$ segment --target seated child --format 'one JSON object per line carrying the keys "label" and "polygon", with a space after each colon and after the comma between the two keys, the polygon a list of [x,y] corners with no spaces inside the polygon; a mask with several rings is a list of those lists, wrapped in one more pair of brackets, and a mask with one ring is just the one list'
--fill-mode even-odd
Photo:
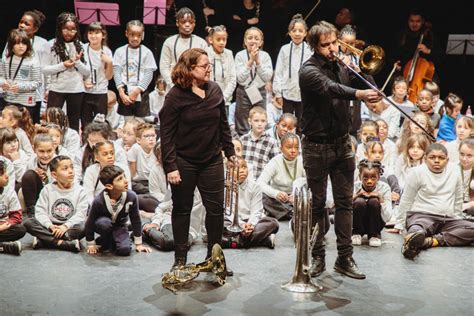
{"label": "seated child", "polygon": [[149,123],[140,123],[136,129],[136,139],[137,143],[133,145],[127,153],[128,160],[132,182],[132,190],[138,194],[149,194],[148,183],[151,168],[157,163],[155,153],[154,155],[153,149],[156,143],[156,137],[157,137],[154,126]]}
{"label": "seated child", "polygon": [[423,159],[425,155],[425,151],[430,143],[428,139],[424,135],[420,134],[415,134],[409,137],[404,151],[398,156],[395,166],[395,175],[398,180],[402,192],[404,187],[407,182],[406,180],[409,173],[409,170],[423,163]]}
{"label": "seated child", "polygon": [[267,122],[267,117],[266,110],[259,106],[254,106],[250,111],[248,120],[251,127],[251,130],[240,138],[243,145],[243,157],[248,163],[250,168],[252,169],[252,173],[257,180],[266,164],[274,157],[279,154],[279,149],[276,141],[265,133],[265,129]]}
{"label": "seated child", "polygon": [[30,156],[34,156],[34,152],[32,146],[32,141],[34,137],[35,131],[29,112],[26,108],[19,108],[13,105],[8,105],[2,110],[1,115],[1,127],[12,128],[16,134],[18,139],[20,148],[26,153]]}
{"label": "seated child", "polygon": [[406,227],[408,233],[404,238],[402,253],[406,259],[414,259],[421,250],[439,246],[466,246],[474,242],[474,222],[462,220],[463,196],[462,189],[463,185],[459,167],[448,162],[447,150],[443,145],[435,143],[430,145],[426,151],[425,163],[413,169],[408,178],[401,200],[395,228],[402,230]]}
{"label": "seated child", "polygon": [[[232,206],[228,204],[229,208],[226,210],[224,227],[227,227],[231,225],[234,219],[235,206],[238,205],[238,225],[243,229],[237,236],[224,228],[224,236],[222,240],[222,248],[245,248],[263,246],[273,249],[275,245],[275,235],[278,231],[279,227],[278,221],[274,218],[264,216],[262,200],[262,191],[259,185],[253,180],[248,178],[248,170],[246,161],[241,157],[236,160],[239,167],[238,174],[233,174],[238,182],[238,201],[233,201]],[[236,167],[233,172],[237,173]],[[230,188],[226,186],[226,191]],[[231,192],[229,192],[229,200]],[[235,184],[230,183],[230,186]]]}
{"label": "seated child", "polygon": [[54,144],[50,135],[44,134],[39,134],[35,136],[33,147],[36,155],[26,162],[26,167],[22,170],[25,170],[21,178],[21,187],[25,204],[27,216],[30,217],[34,216],[35,212],[35,206],[42,190],[45,185],[51,182],[50,163],[55,156],[54,149]]}
{"label": "seated child", "polygon": [[383,119],[387,123],[388,127],[388,139],[396,139],[399,135],[400,115],[400,111],[390,104],[386,103],[386,102],[382,100],[375,103],[365,102],[369,110],[369,119],[375,121],[379,119]]}
{"label": "seated child", "polygon": [[118,138],[122,137],[122,130],[125,123],[125,118],[117,112],[118,108],[118,104],[117,99],[115,92],[108,90],[107,95],[107,114],[105,119],[109,124],[114,132],[117,133]]}
{"label": "seated child", "polygon": [[297,119],[295,115],[291,113],[283,113],[276,122],[274,126],[266,131],[267,134],[272,137],[278,142],[276,143],[280,143],[281,137],[288,132],[296,133],[297,123],[298,123]]}
{"label": "seated child", "polygon": [[[80,150],[81,146],[81,139],[77,131],[69,127],[69,121],[67,116],[61,108],[57,107],[49,107],[45,113],[45,123],[50,125],[50,123],[59,125],[62,129],[63,140],[62,145],[68,152],[72,154],[76,153]],[[77,172],[75,176],[78,176]]]}
{"label": "seated child", "polygon": [[379,131],[378,136],[383,146],[384,153],[384,157],[382,162],[385,167],[389,167],[394,168],[395,163],[397,156],[397,149],[396,145],[393,141],[388,138],[388,124],[383,119],[379,119],[375,121],[379,127]]}
{"label": "seated child", "polygon": [[292,192],[295,179],[305,176],[302,158],[299,154],[299,139],[297,135],[289,132],[282,137],[281,142],[281,153],[270,160],[270,161],[265,167],[257,182],[263,193],[263,203],[266,214],[279,220],[291,218],[293,209],[293,201]]}
{"label": "seated child", "polygon": [[[108,165],[121,165],[115,162],[115,150],[113,142],[106,140],[108,141],[103,142],[99,142],[95,144],[93,152],[94,154],[95,163],[87,167],[83,179],[83,187],[87,197],[88,204],[91,205],[95,197],[106,188],[99,180],[99,174],[101,169]],[[126,177],[129,182],[129,189],[131,189],[131,177],[128,169],[123,166],[119,166],[125,169],[125,173]]]}
{"label": "seated child", "polygon": [[[129,217],[132,227],[136,252],[151,252],[150,248],[142,244],[141,223],[138,206],[138,200],[136,194],[129,190],[127,181],[123,169],[117,166],[106,166],[100,171],[99,180],[104,184],[105,188],[93,201],[85,226],[85,232],[87,244],[87,253],[94,254],[100,250],[113,249],[118,256],[129,256],[131,251],[131,242],[128,230],[127,220]],[[101,236],[94,240],[94,233],[98,233]]]}
{"label": "seated child", "polygon": [[0,253],[6,253],[19,255],[22,249],[21,243],[19,240],[26,234],[26,230],[22,223],[22,210],[16,194],[12,187],[7,187],[9,179],[6,167],[6,164],[0,161]]}
{"label": "seated child", "polygon": [[444,105],[444,101],[440,99],[440,90],[439,86],[436,82],[432,81],[427,81],[429,82],[425,82],[424,89],[425,89],[431,92],[433,96],[433,100],[434,106],[433,105],[434,111],[434,112],[439,113],[440,108]]}
{"label": "seated child", "polygon": [[430,118],[432,127],[436,129],[437,129],[439,124],[440,119],[440,115],[436,112],[435,112],[433,108],[434,104],[433,94],[429,91],[425,89],[423,89],[418,92],[416,105],[420,111],[426,113]]}
{"label": "seated child", "polygon": [[162,107],[164,102],[167,87],[166,83],[162,77],[158,75],[155,85],[155,89],[149,95],[149,99],[150,115],[143,118],[145,121],[154,124],[158,123],[159,117],[158,119],[158,114]]}
{"label": "seated child", "polygon": [[21,186],[21,178],[26,170],[26,163],[30,157],[20,148],[18,139],[13,129],[9,128],[0,128],[0,155],[7,159],[11,161],[8,165],[13,165],[14,171],[14,177],[8,182],[12,182],[8,187],[14,187],[17,192]]}
{"label": "seated child", "polygon": [[473,170],[474,166],[474,137],[468,137],[462,141],[459,147],[459,153],[460,161],[459,165],[461,166],[463,185],[463,198],[464,202],[463,207],[463,214],[464,218],[474,222],[474,174]]}
{"label": "seated child", "polygon": [[459,163],[460,159],[459,158],[459,151],[460,143],[466,138],[474,136],[474,118],[467,116],[460,116],[456,121],[455,129],[456,131],[456,139],[445,144],[444,145],[448,151],[448,157],[451,163]]}
{"label": "seated child", "polygon": [[437,142],[447,142],[452,141],[456,139],[456,129],[455,127],[456,123],[456,119],[460,116],[460,112],[463,105],[463,100],[459,97],[453,93],[449,93],[445,100],[443,107],[439,110],[442,117],[439,124],[439,129],[436,137]]}
{"label": "seated child", "polygon": [[381,240],[381,232],[384,227],[386,222],[390,221],[392,207],[391,198],[391,193],[390,188],[386,182],[379,181],[382,170],[381,162],[364,159],[359,164],[358,168],[360,173],[359,181],[356,181],[354,185],[353,208],[353,226],[352,245],[362,245],[362,236],[368,234],[369,246],[376,247],[380,247],[382,243]]}
{"label": "seated child", "polygon": [[362,122],[359,132],[359,136],[360,142],[357,147],[356,154],[356,163],[357,163],[363,159],[364,159],[365,147],[365,146],[369,139],[377,138],[379,133],[379,125],[374,121],[370,120],[366,120]]}
{"label": "seated child", "polygon": [[35,209],[35,217],[25,220],[24,225],[29,233],[34,236],[33,245],[33,249],[37,249],[42,247],[55,248],[77,253],[81,250],[79,240],[84,237],[84,224],[88,207],[85,193],[82,187],[74,183],[74,170],[72,160],[66,156],[57,156],[50,161],[49,166],[54,182],[48,184],[42,189],[37,203]]}

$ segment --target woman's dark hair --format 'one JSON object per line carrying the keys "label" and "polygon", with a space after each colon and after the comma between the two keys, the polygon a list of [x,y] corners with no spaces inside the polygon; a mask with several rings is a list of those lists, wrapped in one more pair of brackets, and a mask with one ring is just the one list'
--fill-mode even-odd
{"label": "woman's dark hair", "polygon": [[96,21],[97,22],[93,22],[87,26],[85,34],[85,41],[88,42],[88,38],[87,36],[89,32],[95,32],[100,31],[103,35],[103,37],[101,45],[103,46],[107,46],[108,34],[105,26],[103,23]]}
{"label": "woman's dark hair", "polygon": [[13,141],[18,139],[14,130],[10,128],[0,128],[0,156],[4,156],[3,147],[5,143]]}
{"label": "woman's dark hair", "polygon": [[[69,22],[75,23],[76,30],[77,32],[74,37],[73,42],[78,55],[83,49],[80,40],[79,22],[77,18],[74,14],[68,12],[64,12],[57,16],[56,25],[56,37],[52,46],[51,51],[54,51],[57,56],[59,56],[60,60],[63,61],[69,60],[71,58],[66,50],[65,42],[62,33],[64,26]],[[85,56],[81,56],[81,61],[85,63],[84,57]]]}
{"label": "woman's dark hair", "polygon": [[13,57],[14,54],[13,49],[14,45],[20,43],[25,44],[27,48],[26,49],[25,53],[21,56],[27,58],[32,56],[33,54],[33,50],[31,42],[26,32],[22,30],[18,29],[12,29],[9,33],[7,40],[7,51],[6,56],[9,57]]}
{"label": "woman's dark hair", "polygon": [[122,174],[124,174],[124,170],[120,167],[115,165],[108,165],[110,166],[106,166],[102,169],[101,170],[99,174],[99,180],[104,186],[108,184],[113,184],[114,179],[121,175]]}
{"label": "woman's dark hair", "polygon": [[306,22],[301,14],[298,13],[298,14],[293,15],[293,16],[289,24],[288,28],[288,32],[290,32],[294,27],[296,23],[301,23],[304,27],[304,28],[307,32],[308,28]]}
{"label": "woman's dark hair", "polygon": [[183,52],[179,58],[178,62],[174,67],[171,75],[173,83],[183,88],[190,88],[192,85],[194,79],[191,73],[192,69],[197,65],[199,57],[202,55],[207,55],[206,51],[200,48],[192,48]]}
{"label": "woman's dark hair", "polygon": [[66,160],[70,160],[72,159],[68,156],[62,155],[57,155],[59,156],[55,156],[49,163],[49,167],[50,171],[56,171],[58,167],[60,162]]}
{"label": "woman's dark hair", "polygon": [[359,162],[358,169],[359,169],[359,173],[362,174],[362,171],[365,169],[378,169],[379,176],[381,176],[383,173],[383,167],[380,161],[376,160],[373,160],[363,159]]}
{"label": "woman's dark hair", "polygon": [[94,163],[95,159],[94,158],[94,154],[93,150],[87,141],[88,137],[91,133],[100,133],[105,140],[109,140],[113,134],[112,130],[110,126],[107,122],[97,122],[93,121],[85,127],[83,134],[84,151],[82,159],[82,173],[83,175],[88,166]]}
{"label": "woman's dark hair", "polygon": [[27,11],[23,13],[23,16],[29,16],[33,18],[35,26],[38,30],[40,28],[46,18],[46,17],[41,11],[37,10],[32,10],[34,11]]}

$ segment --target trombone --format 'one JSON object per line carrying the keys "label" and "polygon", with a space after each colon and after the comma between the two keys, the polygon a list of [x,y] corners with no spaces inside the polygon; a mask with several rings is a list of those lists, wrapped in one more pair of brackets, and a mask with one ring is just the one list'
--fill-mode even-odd
{"label": "trombone", "polygon": [[239,223],[238,209],[239,191],[239,169],[240,169],[238,161],[235,161],[232,168],[228,164],[226,170],[225,187],[225,198],[224,202],[225,204],[224,209],[226,214],[233,215],[233,220],[231,226],[226,226],[226,230],[233,235],[235,235],[239,233],[243,230]]}
{"label": "trombone", "polygon": [[[378,73],[384,65],[385,53],[381,47],[374,45],[369,46],[362,51],[338,39],[339,44],[343,45],[356,55],[359,56],[359,67],[363,73],[370,75]],[[382,96],[384,100],[393,106],[424,132],[431,141],[435,142],[436,140],[428,131],[405,112],[373,84],[371,83],[352,67],[346,64],[338,54],[333,53],[334,58],[343,66],[345,67],[366,84],[370,88],[376,91]]]}

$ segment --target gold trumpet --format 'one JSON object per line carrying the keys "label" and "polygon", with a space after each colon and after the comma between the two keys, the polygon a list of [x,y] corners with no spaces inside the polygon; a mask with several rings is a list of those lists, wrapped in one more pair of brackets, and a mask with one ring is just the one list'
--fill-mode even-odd
{"label": "gold trumpet", "polygon": [[322,287],[312,282],[310,270],[310,259],[312,250],[315,244],[318,233],[318,225],[316,224],[311,233],[312,213],[311,215],[312,197],[311,190],[307,188],[306,182],[299,186],[297,184],[293,190],[294,202],[294,214],[293,218],[295,227],[294,235],[296,250],[297,252],[295,270],[291,280],[280,287],[283,289],[291,292],[304,293],[313,293],[322,290]]}
{"label": "gold trumpet", "polygon": [[226,170],[225,189],[225,204],[224,209],[227,215],[233,215],[233,220],[231,225],[225,227],[228,232],[232,235],[235,235],[239,233],[243,230],[239,223],[238,211],[239,189],[239,163],[237,158],[232,167],[228,165]]}
{"label": "gold trumpet", "polygon": [[371,45],[363,50],[361,50],[338,39],[339,44],[343,46],[359,58],[359,67],[364,74],[373,75],[379,72],[383,68],[385,61],[385,53],[382,47],[375,45]]}

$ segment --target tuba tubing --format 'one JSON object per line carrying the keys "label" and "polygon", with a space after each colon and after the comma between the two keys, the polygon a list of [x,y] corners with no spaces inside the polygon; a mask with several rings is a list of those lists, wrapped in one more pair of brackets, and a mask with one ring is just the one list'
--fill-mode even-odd
{"label": "tuba tubing", "polygon": [[294,273],[292,279],[288,282],[281,285],[281,288],[287,291],[301,293],[313,293],[322,290],[322,287],[316,284],[311,280],[310,269],[310,260],[312,248],[314,247],[315,242],[318,232],[318,227],[317,223],[312,231],[311,228],[311,222],[312,224],[311,211],[312,199],[311,192],[306,186],[300,187],[302,188],[295,187],[293,191],[294,201],[294,214],[293,218],[295,227],[294,231],[296,251],[296,261]]}

